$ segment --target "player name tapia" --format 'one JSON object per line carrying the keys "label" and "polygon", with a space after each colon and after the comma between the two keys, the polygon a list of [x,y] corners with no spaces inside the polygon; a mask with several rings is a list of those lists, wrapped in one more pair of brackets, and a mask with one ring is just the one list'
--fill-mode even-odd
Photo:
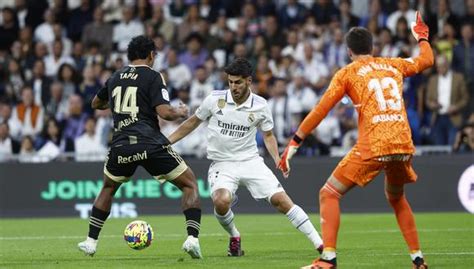
{"label": "player name tapia", "polygon": [[218,121],[218,126],[225,129],[239,131],[248,131],[250,130],[250,126],[247,126],[230,123],[226,123],[219,120]]}
{"label": "player name tapia", "polygon": [[120,73],[120,79],[129,79],[136,80],[138,76],[138,74],[136,73]]}
{"label": "player name tapia", "polygon": [[129,156],[118,156],[118,164],[124,164],[133,162],[147,159],[147,152],[146,150],[141,153],[137,153]]}

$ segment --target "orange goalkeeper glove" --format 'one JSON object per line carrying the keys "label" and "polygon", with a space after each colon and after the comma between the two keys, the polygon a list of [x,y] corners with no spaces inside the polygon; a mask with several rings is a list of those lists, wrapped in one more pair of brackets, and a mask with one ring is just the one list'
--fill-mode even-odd
{"label": "orange goalkeeper glove", "polygon": [[302,142],[302,139],[296,135],[294,135],[294,136],[289,143],[285,149],[283,153],[280,161],[278,167],[284,174],[288,174],[290,171],[290,166],[289,162],[290,160],[294,155],[297,151]]}
{"label": "orange goalkeeper glove", "polygon": [[413,35],[418,42],[420,42],[423,40],[428,41],[429,33],[429,29],[428,27],[424,22],[418,10],[416,13],[416,24],[415,22],[411,22],[411,31]]}

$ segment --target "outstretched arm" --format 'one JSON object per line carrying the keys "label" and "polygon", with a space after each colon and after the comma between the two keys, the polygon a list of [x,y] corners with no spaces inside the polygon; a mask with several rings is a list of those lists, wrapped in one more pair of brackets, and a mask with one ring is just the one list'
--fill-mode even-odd
{"label": "outstretched arm", "polygon": [[395,59],[395,64],[398,65],[398,69],[402,72],[404,76],[411,76],[415,74],[419,73],[426,69],[430,67],[434,64],[434,58],[432,49],[428,40],[429,36],[429,30],[428,26],[424,23],[421,16],[417,10],[416,15],[416,22],[411,22],[411,31],[413,35],[418,42],[420,49],[420,55],[414,58],[400,59],[402,58]]}
{"label": "outstretched arm", "polygon": [[201,120],[195,115],[193,115],[181,124],[168,138],[168,139],[172,145],[173,144],[177,142],[186,136],[194,130],[201,124],[202,120]]}
{"label": "outstretched arm", "polygon": [[326,91],[320,101],[305,118],[299,127],[294,136],[289,143],[282,155],[281,160],[278,166],[280,170],[287,174],[289,173],[290,169],[289,161],[297,151],[302,142],[318,125],[335,105],[345,94],[344,78],[345,72],[342,70],[336,73],[331,82],[331,83]]}
{"label": "outstretched arm", "polygon": [[168,104],[162,104],[155,107],[155,109],[156,113],[162,118],[169,121],[173,121],[176,120],[180,118],[185,118],[188,114],[189,111],[186,105],[182,104],[181,103],[179,107],[174,107]]}
{"label": "outstretched arm", "polygon": [[426,69],[434,65],[434,58],[432,49],[429,42],[426,40],[424,40],[419,42],[420,52],[419,56],[414,59],[415,65],[417,65],[417,73],[421,72]]}
{"label": "outstretched arm", "polygon": [[345,93],[344,78],[345,74],[344,69],[336,73],[331,83],[319,102],[305,118],[299,127],[295,134],[302,140],[313,131],[326,116],[333,107],[341,100]]}

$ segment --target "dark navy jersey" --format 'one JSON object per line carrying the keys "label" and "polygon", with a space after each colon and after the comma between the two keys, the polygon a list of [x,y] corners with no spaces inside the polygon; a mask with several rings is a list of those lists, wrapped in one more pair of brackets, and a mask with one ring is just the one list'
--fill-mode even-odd
{"label": "dark navy jersey", "polygon": [[157,115],[154,107],[164,104],[169,104],[169,97],[164,80],[161,74],[144,65],[131,66],[131,65],[122,68],[114,73],[107,81],[105,85],[97,94],[98,98],[103,100],[107,100],[113,115],[114,127],[114,133],[112,141],[112,147],[131,144],[169,144],[168,140],[160,131]]}

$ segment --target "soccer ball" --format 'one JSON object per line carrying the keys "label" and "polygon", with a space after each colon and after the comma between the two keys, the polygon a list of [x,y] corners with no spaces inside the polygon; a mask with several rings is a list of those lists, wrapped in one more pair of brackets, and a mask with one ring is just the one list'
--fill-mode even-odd
{"label": "soccer ball", "polygon": [[139,220],[135,220],[127,225],[124,231],[124,239],[129,247],[135,250],[141,250],[145,248],[149,247],[154,237],[154,234],[151,226],[147,222]]}

